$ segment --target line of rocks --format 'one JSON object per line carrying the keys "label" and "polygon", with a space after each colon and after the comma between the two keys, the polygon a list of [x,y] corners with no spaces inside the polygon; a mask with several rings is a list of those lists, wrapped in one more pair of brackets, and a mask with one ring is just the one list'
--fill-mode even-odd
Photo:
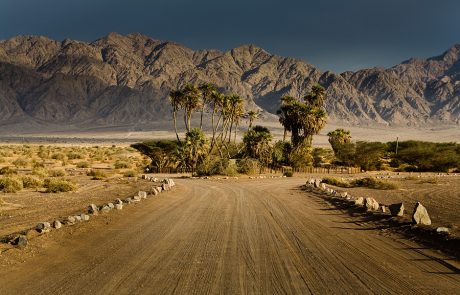
{"label": "line of rocks", "polygon": [[[122,201],[121,199],[117,198],[114,202],[110,202],[99,206],[91,204],[87,207],[87,211],[83,213],[69,216],[61,220],[57,219],[52,222],[41,222],[36,225],[35,230],[41,234],[47,233],[54,229],[59,229],[63,227],[63,225],[74,225],[78,223],[90,220],[90,216],[96,216],[100,214],[107,214],[113,210],[122,210],[124,205],[126,205],[140,202],[144,199],[146,199],[150,196],[156,196],[165,191],[171,190],[176,185],[173,179],[166,178],[161,181],[161,185],[155,186],[152,187],[149,192],[139,191],[137,195],[129,197]],[[19,248],[23,248],[27,246],[28,242],[27,236],[23,235],[16,235],[10,242],[10,243],[19,247]],[[158,178],[151,177],[147,177],[143,174],[142,179],[154,182],[159,182]]]}
{"label": "line of rocks", "polygon": [[[364,207],[369,212],[378,212],[385,213],[390,212],[391,216],[398,217],[404,216],[405,208],[403,203],[392,204],[388,206],[378,203],[374,198],[370,197],[362,198],[364,197],[355,197],[350,195],[346,192],[339,192],[326,186],[326,184],[322,182],[322,179],[315,179],[311,178],[307,180],[305,187],[308,189],[315,190],[321,193],[325,193],[330,196],[342,199],[352,206]],[[431,220],[427,210],[420,202],[417,202],[412,213],[412,223],[418,225],[431,225]],[[436,232],[444,234],[449,234],[449,229],[445,227],[437,227]]]}

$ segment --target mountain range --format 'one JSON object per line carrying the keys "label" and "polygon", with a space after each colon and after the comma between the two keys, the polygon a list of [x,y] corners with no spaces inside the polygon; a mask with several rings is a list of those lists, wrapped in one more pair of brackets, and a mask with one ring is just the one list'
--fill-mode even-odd
{"label": "mountain range", "polygon": [[455,45],[439,56],[426,59],[410,59],[390,68],[375,68],[343,73],[323,72],[302,60],[274,55],[254,45],[244,45],[225,52],[217,50],[193,50],[176,43],[153,39],[138,33],[123,35],[111,33],[91,43],[67,39],[59,41],[40,36],[19,36],[0,42],[0,127],[12,124],[28,124],[29,128],[51,124],[62,126],[71,125],[86,128],[97,126],[129,126],[167,120],[171,117],[167,97],[170,90],[179,88],[188,83],[198,84],[208,82],[215,84],[221,91],[237,93],[244,98],[248,109],[259,108],[268,116],[279,108],[279,99],[283,94],[301,98],[315,84],[319,83],[327,89],[326,108],[330,122],[346,126],[388,125],[393,126],[435,126],[460,124],[460,45]]}

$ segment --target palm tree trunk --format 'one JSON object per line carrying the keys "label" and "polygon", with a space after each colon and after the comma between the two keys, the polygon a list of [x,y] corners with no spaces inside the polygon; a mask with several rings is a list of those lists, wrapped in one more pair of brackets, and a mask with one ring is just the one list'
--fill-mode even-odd
{"label": "palm tree trunk", "polygon": [[203,104],[201,111],[200,124],[200,130],[202,130],[203,122],[203,115],[205,107],[204,101]]}
{"label": "palm tree trunk", "polygon": [[287,131],[286,127],[285,129],[284,127],[283,141],[286,141]]}
{"label": "palm tree trunk", "polygon": [[174,127],[177,139],[179,143],[181,142],[178,134],[177,125],[176,111],[174,109],[173,111],[173,119]]}

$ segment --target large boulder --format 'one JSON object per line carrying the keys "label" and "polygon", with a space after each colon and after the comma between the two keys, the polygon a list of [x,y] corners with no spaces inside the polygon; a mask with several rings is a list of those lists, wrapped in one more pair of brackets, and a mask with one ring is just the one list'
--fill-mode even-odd
{"label": "large boulder", "polygon": [[403,216],[404,214],[404,209],[405,211],[404,204],[402,203],[395,203],[397,204],[393,204],[389,205],[389,209],[392,216]]}
{"label": "large boulder", "polygon": [[417,202],[416,206],[415,206],[412,218],[413,222],[417,224],[426,225],[431,225],[431,220],[428,213],[426,208],[419,202]]}
{"label": "large boulder", "polygon": [[365,200],[365,206],[368,211],[377,211],[379,208],[379,204],[374,198],[368,197]]}
{"label": "large boulder", "polygon": [[115,205],[115,209],[118,210],[122,210],[123,208],[123,204],[116,203]]}

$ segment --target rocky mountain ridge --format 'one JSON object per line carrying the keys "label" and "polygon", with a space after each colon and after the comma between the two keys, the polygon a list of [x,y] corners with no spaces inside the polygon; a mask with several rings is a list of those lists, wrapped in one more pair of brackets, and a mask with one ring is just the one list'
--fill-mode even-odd
{"label": "rocky mountain ridge", "polygon": [[190,83],[212,82],[223,91],[238,93],[246,99],[248,108],[259,107],[268,112],[275,113],[282,95],[303,96],[314,84],[319,83],[327,88],[326,108],[331,122],[343,125],[377,125],[432,126],[460,124],[460,45],[454,46],[439,56],[426,59],[411,59],[388,69],[376,68],[338,74],[330,72],[322,72],[313,66],[297,59],[273,55],[254,45],[244,45],[225,52],[214,50],[193,50],[172,42],[158,40],[139,34],[123,35],[112,33],[91,43],[65,39],[61,42],[38,36],[20,36],[0,42],[0,125],[26,121],[39,124],[71,124],[79,126],[112,126],[146,124],[155,121],[169,119],[170,110],[167,98],[169,91]]}

